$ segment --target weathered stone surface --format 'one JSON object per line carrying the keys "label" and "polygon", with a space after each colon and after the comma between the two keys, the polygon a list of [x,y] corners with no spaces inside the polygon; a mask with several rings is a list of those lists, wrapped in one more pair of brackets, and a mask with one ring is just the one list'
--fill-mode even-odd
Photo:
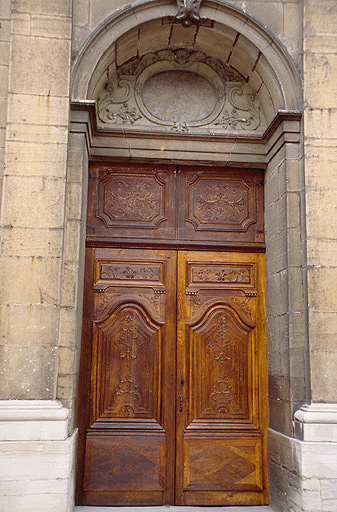
{"label": "weathered stone surface", "polygon": [[27,346],[25,347],[20,345],[20,339],[17,345],[4,345],[0,346],[0,356],[2,361],[2,365],[0,371],[0,387],[2,399],[50,399],[55,397],[55,371],[57,367],[57,347],[42,345]]}
{"label": "weathered stone surface", "polygon": [[[6,173],[13,175],[32,176],[64,177],[66,173],[66,144],[46,144],[35,142],[31,145],[24,142],[11,141],[7,141],[6,152]],[[40,129],[43,130],[43,125]]]}
{"label": "weathered stone surface", "polygon": [[56,258],[24,257],[19,257],[1,257],[1,263],[6,269],[6,275],[0,275],[0,292],[3,302],[16,304],[39,303],[52,304],[50,305],[58,304],[59,292],[60,260]]}
{"label": "weathered stone surface", "polygon": [[34,345],[56,345],[58,337],[58,327],[57,329],[59,311],[58,307],[53,305],[39,304],[31,304],[27,305],[9,305],[9,318],[8,335],[7,340],[9,344],[17,344],[19,341],[21,346]]}
{"label": "weathered stone surface", "polygon": [[59,228],[63,226],[64,206],[64,198],[65,194],[64,185],[64,180],[60,178],[36,177],[27,177],[7,176],[4,189],[6,196],[6,202],[4,206],[3,217],[3,222],[5,226],[29,227],[34,228],[38,227],[43,228]]}
{"label": "weathered stone surface", "polygon": [[[62,253],[62,243],[63,231],[61,228],[52,230],[40,228],[14,228],[9,227],[2,230],[1,239],[1,255],[10,257],[14,254],[18,257],[22,256],[27,257],[37,257],[60,258]],[[29,239],[29,245],[27,245],[27,239]],[[73,238],[69,241],[73,244]]]}
{"label": "weathered stone surface", "polygon": [[50,15],[50,14],[66,16],[71,16],[71,6],[67,0],[60,0],[56,3],[51,0],[12,0],[12,7],[18,12],[32,13],[41,14],[45,14]]}
{"label": "weathered stone surface", "polygon": [[[20,93],[49,95],[54,96],[67,96],[69,93],[69,75],[68,70],[70,55],[70,46],[69,41],[58,39],[39,37],[18,36],[12,37],[12,66],[10,76],[10,91]],[[34,66],[30,65],[34,61]],[[39,79],[43,76],[43,80]]]}
{"label": "weathered stone surface", "polygon": [[71,33],[71,24],[68,18],[64,17],[50,16],[33,15],[31,21],[31,36],[41,36],[50,37],[51,35],[55,38],[70,39]]}
{"label": "weathered stone surface", "polygon": [[[319,349],[312,349],[310,354],[311,368],[312,397],[313,401],[331,403],[335,401],[336,397],[335,391],[337,386],[337,348],[325,350],[321,348]],[[316,335],[317,340],[320,338]],[[324,333],[322,336],[324,340]]]}
{"label": "weathered stone surface", "polygon": [[[68,126],[68,114],[69,110],[67,98],[59,97],[53,97],[49,95],[14,94],[9,96],[9,122],[19,124],[36,125],[40,125],[40,134],[43,135],[41,126],[46,126],[46,129],[54,129],[61,126],[66,127]],[[33,132],[36,128],[33,126],[29,126]]]}

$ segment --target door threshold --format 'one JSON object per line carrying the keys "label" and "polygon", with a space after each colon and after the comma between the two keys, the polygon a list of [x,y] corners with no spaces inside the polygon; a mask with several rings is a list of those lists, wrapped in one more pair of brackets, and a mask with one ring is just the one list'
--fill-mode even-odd
{"label": "door threshold", "polygon": [[270,506],[220,506],[222,507],[214,506],[176,506],[167,505],[163,506],[155,506],[121,507],[123,506],[106,507],[76,506],[74,512],[147,512],[274,512]]}

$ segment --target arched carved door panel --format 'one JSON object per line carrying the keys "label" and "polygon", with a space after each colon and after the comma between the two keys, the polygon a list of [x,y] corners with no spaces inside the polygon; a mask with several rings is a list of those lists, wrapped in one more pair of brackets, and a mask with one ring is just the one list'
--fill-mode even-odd
{"label": "arched carved door panel", "polygon": [[83,346],[81,366],[79,478],[79,502],[92,505],[161,504],[165,503],[210,505],[233,504],[263,504],[267,502],[266,449],[266,404],[263,258],[262,254],[222,253],[99,248],[88,249],[86,297]]}

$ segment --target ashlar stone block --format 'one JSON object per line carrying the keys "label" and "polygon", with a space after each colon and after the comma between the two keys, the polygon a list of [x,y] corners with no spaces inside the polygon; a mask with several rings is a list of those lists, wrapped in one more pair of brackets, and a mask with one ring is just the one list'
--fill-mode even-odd
{"label": "ashlar stone block", "polygon": [[310,188],[308,187],[306,191],[306,205],[307,213],[306,217],[307,221],[307,233],[309,237],[324,238],[331,238],[336,237],[337,231],[337,217],[336,194],[337,188],[328,190],[319,188]]}
{"label": "ashlar stone block", "polygon": [[[1,236],[1,247],[2,255],[10,257],[14,254],[18,257],[35,257],[60,258],[62,254],[62,246],[63,232],[62,228],[50,230],[51,229],[27,228],[3,228]],[[30,243],[26,243],[28,239]]]}
{"label": "ashlar stone block", "polygon": [[8,125],[7,136],[8,140],[12,140],[29,143],[50,144],[67,144],[68,131],[66,126],[53,126],[48,124],[38,125],[33,125],[26,123],[22,124],[12,123]]}
{"label": "ashlar stone block", "polygon": [[6,66],[8,63],[9,50],[10,50],[9,42],[7,41],[0,41],[0,65],[2,66]]}
{"label": "ashlar stone block", "polygon": [[9,88],[11,92],[37,94],[56,96],[67,96],[69,92],[69,77],[70,55],[70,42],[66,40],[58,40],[53,38],[39,37],[13,36],[11,48],[12,63],[11,67]]}
{"label": "ashlar stone block", "polygon": [[66,152],[67,148],[65,144],[50,144],[36,143],[30,144],[29,143],[14,141],[7,141],[6,150],[6,174],[22,176],[64,177],[66,173]]}
{"label": "ashlar stone block", "polygon": [[8,344],[33,345],[56,345],[58,337],[58,323],[59,309],[56,305],[36,304],[22,305],[14,304],[9,306]]}
{"label": "ashlar stone block", "polygon": [[[48,125],[68,127],[69,110],[68,99],[61,97],[55,97],[48,95],[38,95],[38,96],[27,94],[10,94],[8,99],[9,103],[9,122],[20,124],[27,123],[30,125]],[[44,134],[40,127],[40,135]]]}
{"label": "ashlar stone block", "polygon": [[27,346],[25,347],[18,345],[2,345],[0,348],[0,355],[2,363],[0,370],[0,397],[4,399],[52,399],[55,395],[57,360],[57,347],[42,345]]}
{"label": "ashlar stone block", "polygon": [[305,0],[305,28],[306,32],[317,32],[322,33],[337,34],[337,29],[335,21],[336,20],[337,8],[335,0],[324,0],[324,2],[317,2],[317,0]]}
{"label": "ashlar stone block", "polygon": [[71,20],[65,17],[32,15],[31,23],[31,34],[34,36],[39,36],[52,37],[64,39],[70,39],[71,35]]}
{"label": "ashlar stone block", "polygon": [[3,225],[8,226],[51,228],[63,228],[65,184],[63,179],[59,178],[29,177],[6,176],[4,182],[5,199],[3,209]]}
{"label": "ashlar stone block", "polygon": [[0,294],[3,302],[7,303],[28,304],[33,303],[37,304],[41,303],[54,305],[58,303],[59,297],[59,284],[61,265],[59,259],[54,258],[14,257],[1,257],[1,268],[6,270],[0,274]]}
{"label": "ashlar stone block", "polygon": [[[311,379],[312,399],[316,402],[334,402],[336,399],[337,377],[337,350],[328,350],[316,349],[310,351],[311,373]],[[317,341],[319,340],[320,336],[316,335]],[[334,477],[330,475],[330,479]],[[336,466],[334,471],[337,471]]]}
{"label": "ashlar stone block", "polygon": [[74,0],[73,7],[73,19],[74,25],[78,26],[82,26],[86,25],[89,21],[89,7],[90,1],[88,0]]}
{"label": "ashlar stone block", "polygon": [[337,68],[337,55],[329,54],[314,54],[308,51],[304,56],[304,98],[305,104],[314,106],[316,108],[327,109],[336,108],[337,104],[337,91],[335,78],[332,70]]}
{"label": "ashlar stone block", "polygon": [[12,0],[12,8],[19,12],[25,12],[41,14],[52,14],[66,16],[70,16],[72,7],[68,0],[58,0],[56,3],[52,0]]}
{"label": "ashlar stone block", "polygon": [[272,30],[276,34],[280,36],[284,34],[283,9],[284,5],[280,2],[268,2],[268,3],[261,1],[250,1],[247,7],[247,11],[252,14],[260,20]]}
{"label": "ashlar stone block", "polygon": [[12,16],[11,26],[11,30],[13,34],[18,35],[30,35],[31,33],[31,15],[28,13],[24,13],[14,12]]}
{"label": "ashlar stone block", "polygon": [[337,290],[336,283],[337,271],[336,267],[332,268],[323,268],[325,267],[317,268],[313,267],[308,269],[308,281],[309,295],[308,300],[310,309],[331,312],[336,312],[337,306]]}

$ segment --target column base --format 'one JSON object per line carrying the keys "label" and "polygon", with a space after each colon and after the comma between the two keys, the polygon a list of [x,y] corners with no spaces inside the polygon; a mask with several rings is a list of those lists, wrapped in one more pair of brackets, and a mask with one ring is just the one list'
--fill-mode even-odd
{"label": "column base", "polygon": [[69,412],[59,401],[19,400],[0,401],[0,510],[15,512],[72,512],[74,507],[74,473],[77,431],[68,437],[68,416]]}

